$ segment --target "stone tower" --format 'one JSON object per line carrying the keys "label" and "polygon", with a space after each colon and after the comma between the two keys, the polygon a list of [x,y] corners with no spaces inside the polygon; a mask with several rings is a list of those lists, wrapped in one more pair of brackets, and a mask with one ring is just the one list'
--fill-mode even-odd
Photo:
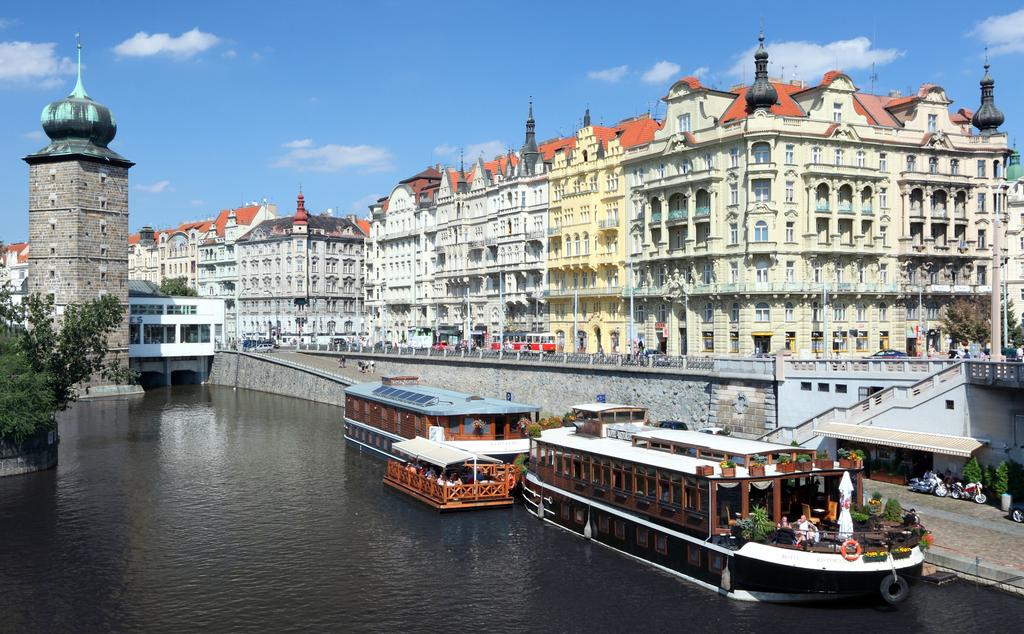
{"label": "stone tower", "polygon": [[[78,44],[78,80],[70,96],[45,106],[41,116],[42,127],[51,141],[47,146],[23,159],[29,164],[29,239],[32,246],[29,259],[29,293],[53,294],[57,315],[68,305],[91,300],[107,294],[115,295],[128,312],[128,170],[134,164],[107,147],[116,134],[116,123],[109,109],[90,98],[83,86],[81,74],[81,48]],[[127,329],[126,325],[108,337],[111,350],[127,366]]]}

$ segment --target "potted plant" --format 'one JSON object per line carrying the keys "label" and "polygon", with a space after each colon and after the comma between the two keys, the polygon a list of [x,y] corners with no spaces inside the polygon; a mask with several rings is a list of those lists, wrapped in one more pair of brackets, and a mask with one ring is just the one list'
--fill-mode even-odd
{"label": "potted plant", "polygon": [[697,476],[704,477],[714,475],[714,467],[710,465],[701,465],[696,467],[696,472]]}
{"label": "potted plant", "polygon": [[859,507],[861,508],[851,509],[851,518],[856,525],[862,525],[868,522],[870,515],[863,507]]}
{"label": "potted plant", "polygon": [[810,455],[805,453],[797,454],[797,469],[800,471],[811,471],[813,468],[813,464],[812,459]]}
{"label": "potted plant", "polygon": [[877,562],[887,560],[889,553],[885,551],[872,550],[874,551],[867,551],[863,553],[862,558],[865,562]]}
{"label": "potted plant", "polygon": [[882,502],[882,493],[877,491],[872,493],[871,498],[868,502],[868,508],[871,515],[874,516],[880,515],[883,509]]}
{"label": "potted plant", "polygon": [[736,465],[734,461],[727,459],[725,459],[718,464],[721,469],[723,477],[735,477],[735,469]]}
{"label": "potted plant", "polygon": [[834,462],[829,455],[827,451],[817,451],[814,466],[819,469],[833,469],[835,465]]}
{"label": "potted plant", "polygon": [[749,476],[760,477],[765,475],[765,466],[767,463],[767,457],[763,455],[754,455],[752,461],[748,466]]}
{"label": "potted plant", "polygon": [[909,557],[912,552],[912,549],[907,547],[897,547],[890,551],[894,559],[904,559]]}
{"label": "potted plant", "polygon": [[486,426],[486,422],[481,419],[475,419],[472,424],[473,433],[478,435],[482,434]]}
{"label": "potted plant", "polygon": [[777,470],[781,473],[791,473],[795,471],[796,466],[789,454],[779,454],[776,466]]}

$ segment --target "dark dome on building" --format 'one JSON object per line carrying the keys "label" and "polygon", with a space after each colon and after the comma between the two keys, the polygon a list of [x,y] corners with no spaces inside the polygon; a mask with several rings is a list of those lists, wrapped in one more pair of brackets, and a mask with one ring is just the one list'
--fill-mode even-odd
{"label": "dark dome on building", "polygon": [[778,102],[778,95],[776,90],[769,81],[767,69],[769,56],[764,46],[764,36],[763,31],[759,36],[759,46],[754,56],[755,62],[755,79],[753,84],[746,92],[746,101],[750,110],[769,109]]}
{"label": "dark dome on building", "polygon": [[1005,121],[1004,114],[994,105],[994,81],[989,73],[989,64],[984,64],[985,74],[980,82],[982,101],[981,105],[972,118],[972,123],[984,137],[996,133],[998,128]]}

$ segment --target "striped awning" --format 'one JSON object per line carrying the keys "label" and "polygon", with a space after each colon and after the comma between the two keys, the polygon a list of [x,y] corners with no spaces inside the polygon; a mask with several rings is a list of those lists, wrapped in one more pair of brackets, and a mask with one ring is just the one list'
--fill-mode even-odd
{"label": "striped awning", "polygon": [[953,456],[968,457],[984,443],[973,438],[889,428],[839,423],[826,423],[815,429],[815,434],[820,436],[893,447],[938,453]]}

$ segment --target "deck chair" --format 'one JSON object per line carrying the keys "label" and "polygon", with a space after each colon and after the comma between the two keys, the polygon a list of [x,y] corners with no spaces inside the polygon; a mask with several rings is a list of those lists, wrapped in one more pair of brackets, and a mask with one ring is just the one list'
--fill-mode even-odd
{"label": "deck chair", "polygon": [[802,514],[806,516],[813,524],[818,525],[820,524],[820,519],[812,516],[811,507],[806,503],[802,503]]}
{"label": "deck chair", "polygon": [[837,523],[837,518],[838,502],[836,501],[828,500],[827,507],[828,505],[828,513],[823,519],[824,521],[832,523]]}
{"label": "deck chair", "polygon": [[727,525],[731,527],[736,524],[736,520],[731,512],[731,508],[728,504],[724,506],[725,514],[725,518],[727,521]]}

